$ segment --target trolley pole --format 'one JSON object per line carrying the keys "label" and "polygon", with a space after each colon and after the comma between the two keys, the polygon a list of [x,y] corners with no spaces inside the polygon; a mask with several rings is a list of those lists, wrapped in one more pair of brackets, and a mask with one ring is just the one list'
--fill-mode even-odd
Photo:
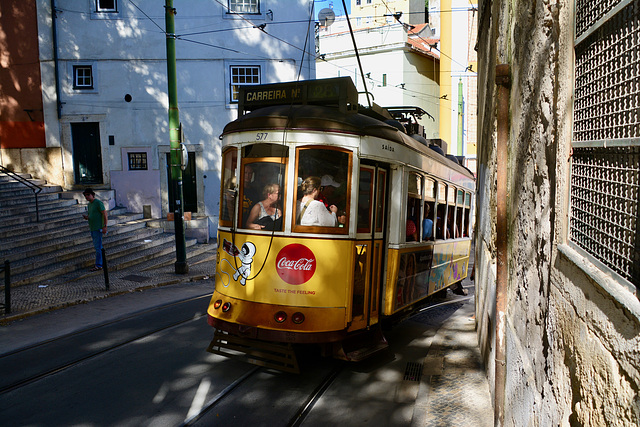
{"label": "trolley pole", "polygon": [[186,250],[185,231],[183,218],[184,212],[183,203],[183,193],[181,161],[181,137],[178,105],[177,100],[177,83],[175,41],[175,17],[176,11],[173,5],[173,0],[165,0],[166,43],[167,57],[167,74],[168,84],[170,151],[170,173],[169,184],[173,190],[175,200],[174,217],[176,251],[175,274],[188,274],[188,266],[186,260]]}

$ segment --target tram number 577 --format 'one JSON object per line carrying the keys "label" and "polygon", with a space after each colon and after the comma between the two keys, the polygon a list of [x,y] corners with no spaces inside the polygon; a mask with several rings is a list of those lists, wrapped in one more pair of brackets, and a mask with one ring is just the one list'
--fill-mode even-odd
{"label": "tram number 577", "polygon": [[268,133],[264,132],[261,132],[256,134],[256,141],[265,141],[267,139]]}

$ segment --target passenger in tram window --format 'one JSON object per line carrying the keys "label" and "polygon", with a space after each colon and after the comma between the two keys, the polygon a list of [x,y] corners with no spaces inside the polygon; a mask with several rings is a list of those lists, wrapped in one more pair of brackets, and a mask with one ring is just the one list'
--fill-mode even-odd
{"label": "passenger in tram window", "polygon": [[418,231],[415,222],[410,218],[408,218],[406,222],[406,240],[407,242],[411,242],[418,241]]}
{"label": "passenger in tram window", "polygon": [[342,208],[345,206],[346,186],[344,182],[342,183],[336,181],[332,175],[323,175],[321,178],[321,184],[320,193],[318,200],[322,201],[328,209],[331,204],[333,204]]}
{"label": "passenger in tram window", "polygon": [[330,205],[328,211],[323,202],[317,200],[320,194],[321,181],[320,177],[312,176],[305,179],[301,185],[301,189],[303,196],[300,201],[298,206],[299,224],[305,226],[319,226],[332,227],[337,225],[337,214],[338,208],[334,205]]}
{"label": "passenger in tram window", "polygon": [[278,206],[280,194],[280,186],[277,184],[267,184],[263,190],[263,195],[264,199],[255,204],[252,208],[248,216],[246,223],[246,228],[261,230],[262,229],[279,231],[282,227],[282,214]]}
{"label": "passenger in tram window", "polygon": [[[436,238],[439,239],[446,239],[450,238],[450,232],[448,228],[443,226],[443,221],[441,216],[438,216],[436,220]],[[446,232],[446,238],[445,235],[445,230]]]}
{"label": "passenger in tram window", "polygon": [[430,216],[431,212],[431,207],[428,203],[424,203],[424,217],[422,225],[423,232],[422,239],[425,240],[432,240],[433,232],[433,221]]}
{"label": "passenger in tram window", "polygon": [[242,183],[243,187],[243,194],[242,207],[243,219],[245,222],[249,212],[252,208],[255,203],[259,200],[259,193],[257,192],[255,187],[257,183],[253,165],[249,164],[244,166],[243,175],[243,179]]}
{"label": "passenger in tram window", "polygon": [[418,228],[416,224],[415,217],[417,209],[416,208],[416,201],[413,197],[409,197],[407,205],[406,233],[406,242],[414,242],[419,240],[419,232]]}
{"label": "passenger in tram window", "polygon": [[346,212],[342,210],[337,213],[338,228],[339,227],[341,227],[342,228],[346,226],[347,219]]}

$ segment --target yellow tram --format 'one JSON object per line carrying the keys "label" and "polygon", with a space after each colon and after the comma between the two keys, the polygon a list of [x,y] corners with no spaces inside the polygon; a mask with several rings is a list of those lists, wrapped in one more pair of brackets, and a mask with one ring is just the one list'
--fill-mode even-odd
{"label": "yellow tram", "polygon": [[240,91],[239,118],[226,126],[222,136],[222,171],[215,290],[208,309],[208,323],[216,329],[209,351],[232,356],[240,355],[257,364],[293,370],[297,369],[291,343],[320,343],[334,356],[357,361],[385,344],[379,328],[382,320],[407,313],[428,296],[460,282],[468,273],[475,179],[467,169],[433,149],[419,136],[420,126],[411,118],[421,110],[366,108],[358,105],[358,92],[349,77],[244,87]]}

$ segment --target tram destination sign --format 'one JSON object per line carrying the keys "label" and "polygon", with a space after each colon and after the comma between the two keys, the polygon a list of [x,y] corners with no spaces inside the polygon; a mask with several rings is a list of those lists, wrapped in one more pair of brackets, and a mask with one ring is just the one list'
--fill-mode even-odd
{"label": "tram destination sign", "polygon": [[291,82],[240,87],[239,110],[243,112],[274,105],[309,104],[338,106],[344,113],[353,108],[357,109],[358,95],[357,90],[349,77]]}

